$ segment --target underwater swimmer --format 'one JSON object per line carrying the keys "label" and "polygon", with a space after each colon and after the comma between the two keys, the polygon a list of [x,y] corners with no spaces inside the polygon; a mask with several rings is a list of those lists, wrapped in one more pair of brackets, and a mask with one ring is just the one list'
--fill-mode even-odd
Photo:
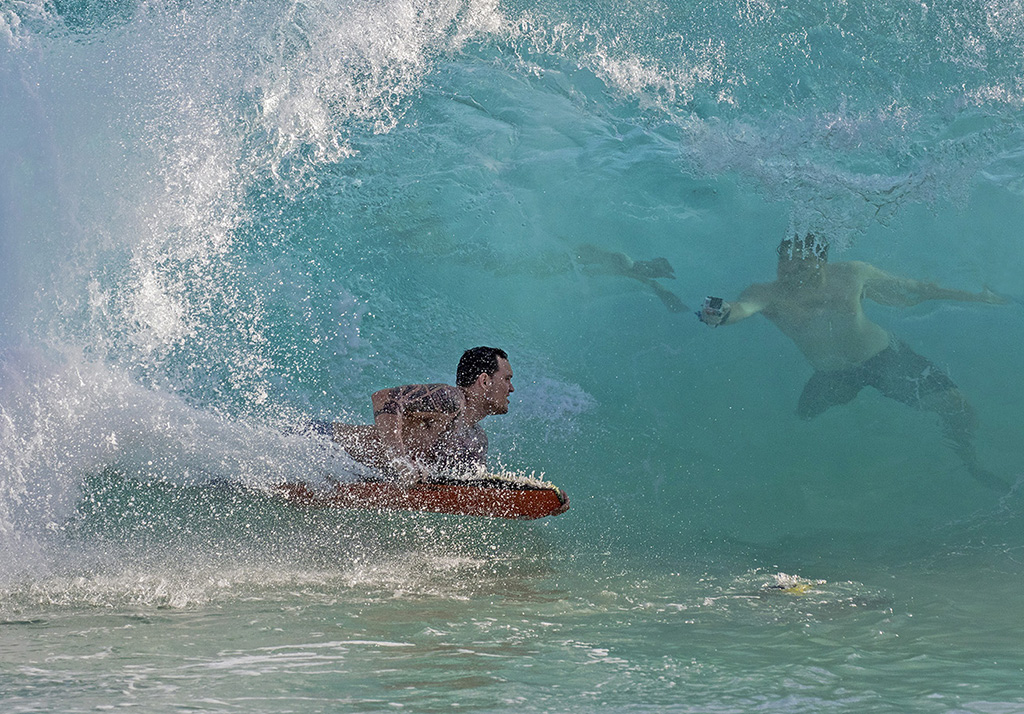
{"label": "underwater swimmer", "polygon": [[379,390],[372,395],[375,424],[357,425],[314,421],[313,428],[341,445],[356,461],[379,469],[383,474],[407,483],[424,481],[441,471],[476,471],[485,469],[488,441],[479,421],[488,416],[508,413],[509,395],[515,390],[511,382],[513,374],[506,353],[499,348],[477,347],[463,353],[457,368],[455,386],[443,384],[416,384]]}
{"label": "underwater swimmer", "polygon": [[784,239],[778,247],[777,280],[749,286],[734,302],[708,297],[698,319],[713,327],[733,324],[760,312],[794,342],[815,369],[798,400],[797,414],[804,419],[813,418],[831,407],[852,401],[864,386],[872,386],[885,396],[921,410],[935,412],[942,420],[943,433],[974,479],[989,488],[1004,493],[1010,491],[1007,482],[979,466],[972,439],[976,424],[974,411],[951,378],[941,369],[866,317],[862,304],[865,298],[886,306],[907,307],[929,300],[950,300],[1004,305],[1007,300],[986,288],[976,294],[891,275],[867,263],[855,261],[828,264],[828,244],[809,235]]}

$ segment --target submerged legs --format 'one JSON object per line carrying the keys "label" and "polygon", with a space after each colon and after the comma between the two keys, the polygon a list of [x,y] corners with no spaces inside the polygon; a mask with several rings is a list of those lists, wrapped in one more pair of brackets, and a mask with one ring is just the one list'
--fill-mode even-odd
{"label": "submerged legs", "polygon": [[943,437],[964,464],[971,476],[985,487],[1001,493],[1008,493],[1011,485],[979,464],[974,443],[974,436],[977,420],[974,410],[958,390],[954,389],[930,395],[921,399],[919,407],[935,413],[941,418]]}

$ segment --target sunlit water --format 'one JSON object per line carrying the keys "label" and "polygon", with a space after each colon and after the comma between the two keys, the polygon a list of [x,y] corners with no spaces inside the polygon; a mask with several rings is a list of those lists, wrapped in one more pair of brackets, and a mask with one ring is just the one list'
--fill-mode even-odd
{"label": "sunlit water", "polygon": [[[833,260],[867,260],[888,271],[975,292],[985,285],[1013,299],[1005,306],[931,302],[903,311],[869,304],[869,315],[950,373],[979,413],[977,448],[984,465],[1015,486],[1021,479],[1024,210],[1024,12],[1017,1],[901,3],[615,2],[123,2],[0,0],[0,700],[4,711],[226,711],[1024,712],[1024,533],[1020,492],[1001,497],[977,485],[942,440],[936,419],[865,390],[855,402],[803,423],[793,409],[811,369],[792,343],[762,318],[712,332],[691,315],[707,293],[729,297],[774,275],[774,249],[782,235],[808,229],[830,237]],[[369,422],[372,391],[405,382],[451,382],[461,350],[481,343],[506,348],[516,374],[510,414],[487,419],[492,467],[543,474],[569,492],[573,508],[559,517],[524,523],[423,514],[301,510],[280,501],[269,486],[283,479],[346,478],[354,468],[344,456],[291,428],[313,417]],[[666,258],[677,276],[644,284],[581,261],[581,244],[643,260]]]}

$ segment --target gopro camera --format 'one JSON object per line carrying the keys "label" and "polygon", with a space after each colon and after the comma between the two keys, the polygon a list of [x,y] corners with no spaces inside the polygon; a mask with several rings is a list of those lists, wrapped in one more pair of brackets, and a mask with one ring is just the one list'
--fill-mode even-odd
{"label": "gopro camera", "polygon": [[723,308],[724,300],[719,297],[707,296],[704,302],[702,310],[698,315],[701,321],[712,326],[718,326],[727,316],[726,310]]}

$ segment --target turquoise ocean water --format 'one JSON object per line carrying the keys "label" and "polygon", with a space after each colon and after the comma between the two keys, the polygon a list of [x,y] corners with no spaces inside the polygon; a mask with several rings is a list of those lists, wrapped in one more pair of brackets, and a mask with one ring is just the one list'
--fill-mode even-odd
{"label": "turquoise ocean water", "polygon": [[[943,441],[936,419],[865,390],[856,401],[804,423],[793,412],[811,367],[766,319],[710,331],[691,314],[708,293],[727,297],[774,275],[774,248],[783,235],[808,229],[830,237],[833,260],[867,260],[888,271],[975,292],[986,285],[1015,299],[1006,306],[932,302],[904,310],[869,305],[869,315],[950,373],[978,411],[977,449],[985,465],[1015,485],[1023,473],[1024,332],[1024,9],[1019,0],[894,1],[612,0],[604,3],[471,0],[0,0],[0,708],[5,712],[165,711],[238,712],[1024,712],[1024,504],[1018,490],[1001,498],[975,484]],[[412,382],[452,381],[460,352],[481,343],[506,348],[516,375],[510,414],[486,420],[493,469],[542,473],[569,492],[570,512],[532,523],[418,514],[299,510],[279,501],[268,488],[279,479],[346,477],[351,462],[288,427],[314,417],[369,422],[372,390]],[[676,275],[651,284],[596,270],[581,259],[580,244],[642,260],[666,257]]]}

